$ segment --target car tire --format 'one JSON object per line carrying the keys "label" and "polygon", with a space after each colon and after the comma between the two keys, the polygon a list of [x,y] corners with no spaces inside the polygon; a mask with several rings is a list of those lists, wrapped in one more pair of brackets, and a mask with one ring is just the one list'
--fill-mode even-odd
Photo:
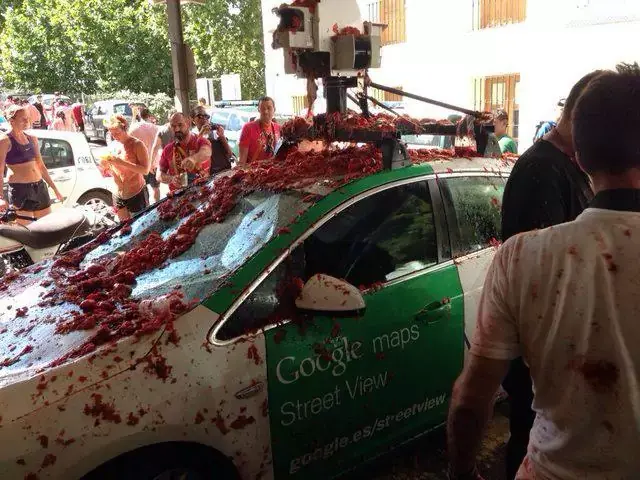
{"label": "car tire", "polygon": [[239,480],[239,475],[231,460],[214,450],[203,445],[192,443],[171,442],[141,448],[123,455],[102,466],[85,476],[82,480],[109,480],[113,479],[128,480],[207,480],[214,478],[218,480]]}
{"label": "car tire", "polygon": [[98,213],[106,217],[110,220],[115,221],[115,213],[113,210],[113,198],[111,194],[105,191],[97,190],[87,192],[80,197],[77,202],[79,205],[83,205],[91,208]]}

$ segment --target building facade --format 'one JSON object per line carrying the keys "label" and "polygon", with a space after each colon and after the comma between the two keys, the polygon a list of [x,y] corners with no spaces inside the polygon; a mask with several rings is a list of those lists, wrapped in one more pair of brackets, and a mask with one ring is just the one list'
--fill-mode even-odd
{"label": "building facade", "polygon": [[[640,0],[357,0],[364,19],[388,24],[383,40],[382,68],[369,71],[375,82],[457,105],[482,110],[503,108],[509,112],[511,134],[518,140],[520,152],[531,144],[536,125],[541,121],[553,119],[555,106],[560,98],[566,97],[572,85],[586,72],[599,68],[613,68],[616,63],[640,61]],[[280,112],[297,114],[305,107],[305,82],[284,74],[283,51],[271,49],[272,33],[277,25],[277,17],[270,11],[283,0],[262,0],[266,55],[266,92],[275,98]],[[433,118],[443,118],[454,112],[404,99],[405,110],[412,115]],[[379,92],[380,99],[394,101],[399,99]]]}

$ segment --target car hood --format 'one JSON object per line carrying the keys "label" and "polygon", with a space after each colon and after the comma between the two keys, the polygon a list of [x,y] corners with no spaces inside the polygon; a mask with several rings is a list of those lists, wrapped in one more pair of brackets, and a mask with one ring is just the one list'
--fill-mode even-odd
{"label": "car hood", "polygon": [[[37,402],[32,398],[37,389],[34,383],[45,381],[55,375],[60,376],[62,371],[75,370],[76,377],[81,376],[86,386],[99,382],[127,368],[145,357],[163,332],[162,328],[140,337],[125,337],[114,343],[106,343],[97,348],[84,348],[96,334],[97,329],[77,330],[62,334],[56,331],[60,322],[73,317],[74,313],[80,311],[78,306],[65,301],[53,306],[43,304],[43,299],[53,287],[49,275],[53,263],[49,261],[28,268],[14,279],[5,280],[0,293],[0,410],[6,423],[9,409],[16,415],[33,409]],[[113,366],[105,373],[105,362],[113,364],[113,358],[119,355],[126,360]],[[34,402],[23,401],[23,395],[16,391],[26,387]],[[56,400],[56,395],[50,393],[46,399],[48,404]],[[65,389],[59,389],[61,396],[65,393]]]}

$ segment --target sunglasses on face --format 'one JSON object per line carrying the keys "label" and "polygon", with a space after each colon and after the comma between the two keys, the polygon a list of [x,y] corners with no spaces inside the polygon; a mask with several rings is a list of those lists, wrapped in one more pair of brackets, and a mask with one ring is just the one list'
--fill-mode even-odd
{"label": "sunglasses on face", "polygon": [[207,114],[200,113],[202,114],[198,114],[197,113],[196,118],[206,119],[208,119],[211,117]]}

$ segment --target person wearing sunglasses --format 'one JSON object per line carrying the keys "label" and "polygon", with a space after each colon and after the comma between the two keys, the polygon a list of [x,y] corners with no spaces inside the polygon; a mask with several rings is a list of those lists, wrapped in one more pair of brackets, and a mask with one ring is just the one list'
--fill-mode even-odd
{"label": "person wearing sunglasses", "polygon": [[244,125],[240,136],[239,145],[239,150],[240,156],[238,166],[246,166],[254,162],[274,158],[276,146],[280,138],[280,125],[274,121],[275,109],[275,101],[270,97],[263,97],[259,102],[259,109],[260,115],[258,119],[252,122],[249,122]]}
{"label": "person wearing sunglasses", "polygon": [[232,161],[235,161],[235,157],[224,134],[224,128],[220,125],[210,123],[210,117],[203,106],[199,105],[192,109],[191,115],[192,121],[195,126],[194,133],[200,137],[208,139],[211,145],[212,152],[209,173],[211,175],[230,169],[232,166]]}

